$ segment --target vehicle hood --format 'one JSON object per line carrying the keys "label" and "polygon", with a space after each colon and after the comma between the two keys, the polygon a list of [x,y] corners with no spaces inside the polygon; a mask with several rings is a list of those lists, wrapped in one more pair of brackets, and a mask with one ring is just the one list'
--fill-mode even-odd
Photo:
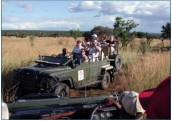
{"label": "vehicle hood", "polygon": [[66,70],[70,69],[72,68],[67,67],[69,68],[65,67],[66,68],[62,67],[45,67],[47,68],[32,66],[28,66],[30,67],[24,67],[17,69],[21,71],[24,70],[30,70],[35,71],[36,74],[40,74],[43,75],[41,74],[48,75],[52,73]]}

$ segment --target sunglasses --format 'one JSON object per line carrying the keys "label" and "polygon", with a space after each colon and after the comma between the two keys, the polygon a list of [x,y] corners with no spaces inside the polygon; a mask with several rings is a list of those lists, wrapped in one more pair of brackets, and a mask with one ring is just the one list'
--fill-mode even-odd
{"label": "sunglasses", "polygon": [[80,52],[84,52],[86,51],[82,51]]}

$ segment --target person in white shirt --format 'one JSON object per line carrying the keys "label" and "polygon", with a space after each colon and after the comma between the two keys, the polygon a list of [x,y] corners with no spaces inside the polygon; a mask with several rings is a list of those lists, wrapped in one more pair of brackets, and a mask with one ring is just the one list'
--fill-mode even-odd
{"label": "person in white shirt", "polygon": [[[89,54],[92,54],[93,59],[92,60],[94,63],[98,58],[99,54],[101,51],[101,47],[100,47],[96,44],[98,43],[97,40],[94,40],[93,43],[95,43],[91,45],[89,49]],[[91,58],[90,55],[89,58]]]}
{"label": "person in white shirt", "polygon": [[78,39],[77,44],[73,49],[72,53],[77,54],[77,53],[80,54],[82,48],[85,48],[81,46],[81,41],[79,40]]}

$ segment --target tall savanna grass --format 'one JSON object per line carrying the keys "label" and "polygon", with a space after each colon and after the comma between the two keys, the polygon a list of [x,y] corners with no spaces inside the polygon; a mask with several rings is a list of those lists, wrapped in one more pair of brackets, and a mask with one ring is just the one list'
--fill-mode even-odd
{"label": "tall savanna grass", "polygon": [[[125,50],[127,51],[122,54],[122,55],[124,66],[122,70],[121,75],[118,77],[121,82],[122,80],[122,86],[124,89],[125,90],[133,90],[137,92],[140,92],[146,89],[153,88],[154,88],[163,80],[169,76],[170,76],[170,71],[171,67],[170,62],[170,51],[165,51],[162,53],[155,52],[151,51],[149,51],[145,54],[137,53],[136,50],[131,51],[130,47]],[[158,44],[162,42],[157,39],[154,40],[152,41],[150,46],[153,47]],[[164,47],[169,47],[170,45],[170,40],[164,40]],[[146,39],[134,39],[135,42],[133,43],[138,44],[137,42],[140,40],[141,41],[145,41],[146,43]]]}
{"label": "tall savanna grass", "polygon": [[[73,38],[69,37],[60,37],[56,38],[52,37],[35,37],[33,46],[31,46],[29,37],[25,38],[7,37],[2,37],[2,84],[3,92],[2,96],[12,85],[12,73],[13,69],[16,69],[20,67],[24,67],[29,66],[35,64],[34,62],[38,57],[40,55],[48,55],[57,54],[61,53],[63,48],[67,48],[69,53],[70,52],[71,52],[76,44],[76,42]],[[133,45],[134,49],[129,47],[131,46],[129,45],[128,44],[128,48],[124,50],[120,48],[119,53],[122,57],[124,66],[121,72],[122,72],[122,76],[119,76],[119,80],[123,80],[126,90],[134,90],[139,92],[144,89],[156,86],[157,84],[165,78],[170,75],[170,52],[165,52],[161,54],[159,53],[148,52],[145,56],[140,53],[138,53],[137,49],[139,48],[140,42],[141,41],[145,41],[146,43],[146,38],[140,39],[136,38],[133,42]],[[161,41],[157,39],[156,41],[156,39],[151,42],[151,47],[159,43],[161,43]],[[164,45],[166,46],[170,46],[170,40],[164,40]],[[82,41],[85,39],[82,37],[77,39]],[[124,67],[128,67],[127,71]],[[121,48],[121,43],[120,46]]]}

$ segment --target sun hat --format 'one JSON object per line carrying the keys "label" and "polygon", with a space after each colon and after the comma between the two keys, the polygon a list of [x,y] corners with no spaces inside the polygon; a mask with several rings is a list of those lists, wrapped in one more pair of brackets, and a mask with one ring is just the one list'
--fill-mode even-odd
{"label": "sun hat", "polygon": [[97,35],[95,34],[91,35],[96,38],[97,38]]}
{"label": "sun hat", "polygon": [[170,110],[170,96],[171,96],[170,92],[171,92],[170,90],[171,76],[170,76],[164,80],[155,88],[150,89],[142,91],[139,95],[139,99],[140,103],[144,110],[145,108],[146,112],[148,119],[170,119],[171,115]]}
{"label": "sun hat", "polygon": [[122,99],[122,104],[124,108],[127,113],[133,116],[137,116],[137,113],[142,113],[142,115],[145,111],[142,107],[139,101],[138,96],[139,94],[138,93],[134,91],[130,91],[129,93],[125,95]]}
{"label": "sun hat", "polygon": [[124,91],[120,93],[118,99],[120,104],[122,104],[122,99],[125,95],[129,93],[131,91]]}

